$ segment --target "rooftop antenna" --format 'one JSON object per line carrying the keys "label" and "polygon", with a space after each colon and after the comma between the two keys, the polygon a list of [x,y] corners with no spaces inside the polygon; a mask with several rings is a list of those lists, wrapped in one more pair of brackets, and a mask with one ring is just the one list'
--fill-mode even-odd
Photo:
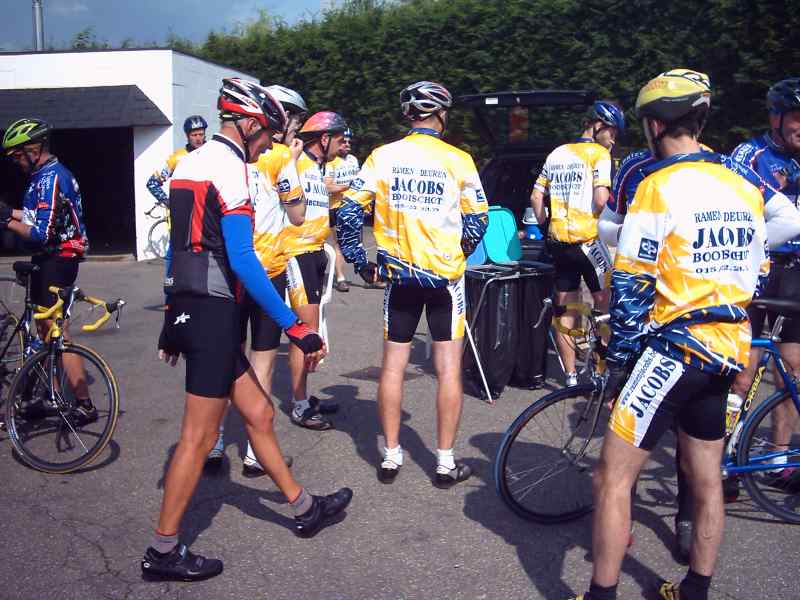
{"label": "rooftop antenna", "polygon": [[43,12],[42,0],[32,0],[34,48],[34,50],[38,52],[44,50]]}

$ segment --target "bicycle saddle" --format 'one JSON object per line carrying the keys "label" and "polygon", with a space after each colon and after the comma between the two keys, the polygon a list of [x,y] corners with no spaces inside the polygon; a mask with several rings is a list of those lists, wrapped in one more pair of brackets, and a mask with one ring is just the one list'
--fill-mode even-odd
{"label": "bicycle saddle", "polygon": [[18,275],[27,275],[31,273],[39,270],[39,266],[30,262],[18,261],[13,263],[13,268],[14,272]]}
{"label": "bicycle saddle", "polygon": [[796,317],[800,316],[800,301],[790,299],[761,297],[752,300],[750,305],[756,308],[762,309],[774,312],[787,317]]}

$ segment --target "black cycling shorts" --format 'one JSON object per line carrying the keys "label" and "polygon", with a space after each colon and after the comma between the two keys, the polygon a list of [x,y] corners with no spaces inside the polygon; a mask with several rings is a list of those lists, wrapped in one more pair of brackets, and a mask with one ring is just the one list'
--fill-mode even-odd
{"label": "black cycling shorts", "polygon": [[561,292],[578,291],[582,278],[591,292],[595,293],[608,288],[612,264],[606,245],[597,239],[590,242],[573,244],[560,242],[548,239],[547,248],[552,257],[555,270],[555,290]]}
{"label": "black cycling shorts", "polygon": [[34,256],[31,261],[40,268],[31,274],[31,299],[34,304],[49,308],[54,305],[57,299],[55,295],[48,290],[49,286],[66,287],[73,285],[77,278],[79,266],[81,259],[74,257],[46,256]]}
{"label": "black cycling shorts", "polygon": [[676,422],[683,431],[692,437],[703,440],[717,440],[725,437],[725,417],[727,396],[735,374],[719,375],[711,374],[672,358],[648,347],[642,354],[635,366],[613,409],[608,427],[631,445],[650,451],[654,448],[663,434]]}
{"label": "black cycling shorts", "polygon": [[242,350],[240,335],[240,306],[229,299],[206,296],[172,295],[165,315],[164,340],[169,353],[182,353],[186,363],[185,392],[205,397],[224,398],[229,396],[234,381],[247,371],[250,365]]}
{"label": "black cycling shorts", "polygon": [[324,250],[320,250],[299,255],[289,258],[286,271],[290,302],[293,309],[306,305],[319,305],[325,282],[325,274],[327,263],[327,256]]}
{"label": "black cycling shorts", "polygon": [[[335,230],[337,220],[338,208],[330,208],[329,211],[329,224],[330,228]],[[333,234],[336,235],[334,230]]]}
{"label": "black cycling shorts", "polygon": [[[770,264],[770,272],[766,288],[761,296],[791,299],[800,299],[800,264],[796,264],[793,260],[789,262],[785,261],[780,257],[773,257]],[[765,321],[770,331],[778,314],[750,306],[747,310],[751,325],[753,337],[762,337]],[[783,343],[800,343],[800,318],[786,318],[782,327],[780,338]]]}
{"label": "black cycling shorts", "polygon": [[410,343],[414,335],[424,307],[431,337],[435,341],[447,341],[463,338],[465,325],[465,301],[464,280],[463,275],[459,280],[443,288],[425,288],[415,285],[399,285],[395,283],[388,283],[384,294],[384,339],[400,343]]}
{"label": "black cycling shorts", "polygon": [[[282,331],[281,327],[270,317],[263,310],[247,293],[241,306],[241,342],[245,343],[247,336],[247,325],[250,324],[251,339],[250,346],[253,351],[267,351],[279,348]],[[282,299],[286,295],[287,276],[285,271],[270,279],[278,294]]]}

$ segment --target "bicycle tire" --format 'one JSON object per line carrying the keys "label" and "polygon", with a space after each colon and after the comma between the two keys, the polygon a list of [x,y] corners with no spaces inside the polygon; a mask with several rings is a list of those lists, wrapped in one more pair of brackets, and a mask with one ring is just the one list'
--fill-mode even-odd
{"label": "bicycle tire", "polygon": [[148,243],[150,248],[155,256],[162,259],[166,258],[170,237],[170,230],[167,218],[162,218],[153,223],[148,232]]}
{"label": "bicycle tire", "polygon": [[[742,466],[747,465],[760,454],[777,451],[777,447],[769,441],[771,434],[771,414],[777,405],[792,398],[788,392],[778,392],[759,405],[745,422],[737,448],[737,465]],[[763,509],[780,520],[800,525],[800,493],[792,494],[768,484],[770,476],[774,476],[774,469],[744,473],[741,477],[748,492],[753,500]],[[795,453],[796,458],[800,461],[800,434],[794,432],[787,451]],[[793,463],[800,469],[800,462]]]}
{"label": "bicycle tire", "polygon": [[[22,329],[16,329],[19,322],[19,317],[10,310],[0,300],[0,351],[3,355],[0,355],[0,373],[4,377],[14,372],[23,365],[25,347],[25,337]],[[9,343],[9,336],[14,336],[15,339]]]}
{"label": "bicycle tire", "polygon": [[[580,384],[552,392],[533,403],[515,419],[504,435],[495,458],[493,471],[496,490],[506,505],[516,514],[524,519],[543,524],[556,524],[575,520],[591,512],[593,508],[591,473],[597,462],[609,415],[594,384]],[[552,440],[560,434],[562,438],[556,444]],[[577,462],[573,462],[576,456],[580,457]]]}
{"label": "bicycle tire", "polygon": [[[113,437],[119,414],[119,391],[116,379],[104,359],[95,351],[85,346],[65,342],[57,351],[57,355],[73,354],[82,358],[88,381],[93,383],[91,397],[98,410],[98,420],[85,426],[76,424],[70,413],[75,401],[64,379],[63,360],[58,361],[55,369],[60,379],[57,383],[52,380],[49,349],[44,348],[27,359],[12,381],[6,404],[6,425],[11,443],[22,461],[35,469],[52,474],[66,474],[88,466],[101,454]],[[75,449],[69,456],[54,460],[43,456],[45,450],[55,452],[57,456],[64,454],[64,447],[68,451]],[[59,400],[58,406],[45,405],[52,390],[57,389],[54,393]],[[103,391],[103,400],[98,396],[97,391]],[[55,443],[49,441],[50,437],[54,437]],[[93,367],[89,374],[88,364]]]}

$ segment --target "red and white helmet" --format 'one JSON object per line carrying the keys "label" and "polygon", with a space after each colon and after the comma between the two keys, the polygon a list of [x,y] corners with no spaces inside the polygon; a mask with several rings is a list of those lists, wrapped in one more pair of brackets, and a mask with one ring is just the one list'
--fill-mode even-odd
{"label": "red and white helmet", "polygon": [[274,132],[283,132],[289,120],[281,104],[262,86],[252,82],[238,78],[224,78],[217,105],[221,120],[235,120],[245,117],[251,117],[257,119],[262,126]]}
{"label": "red and white helmet", "polygon": [[441,111],[451,108],[453,101],[451,93],[441,84],[429,81],[420,81],[406,87],[400,94],[401,111],[408,119],[419,120],[427,118]]}

